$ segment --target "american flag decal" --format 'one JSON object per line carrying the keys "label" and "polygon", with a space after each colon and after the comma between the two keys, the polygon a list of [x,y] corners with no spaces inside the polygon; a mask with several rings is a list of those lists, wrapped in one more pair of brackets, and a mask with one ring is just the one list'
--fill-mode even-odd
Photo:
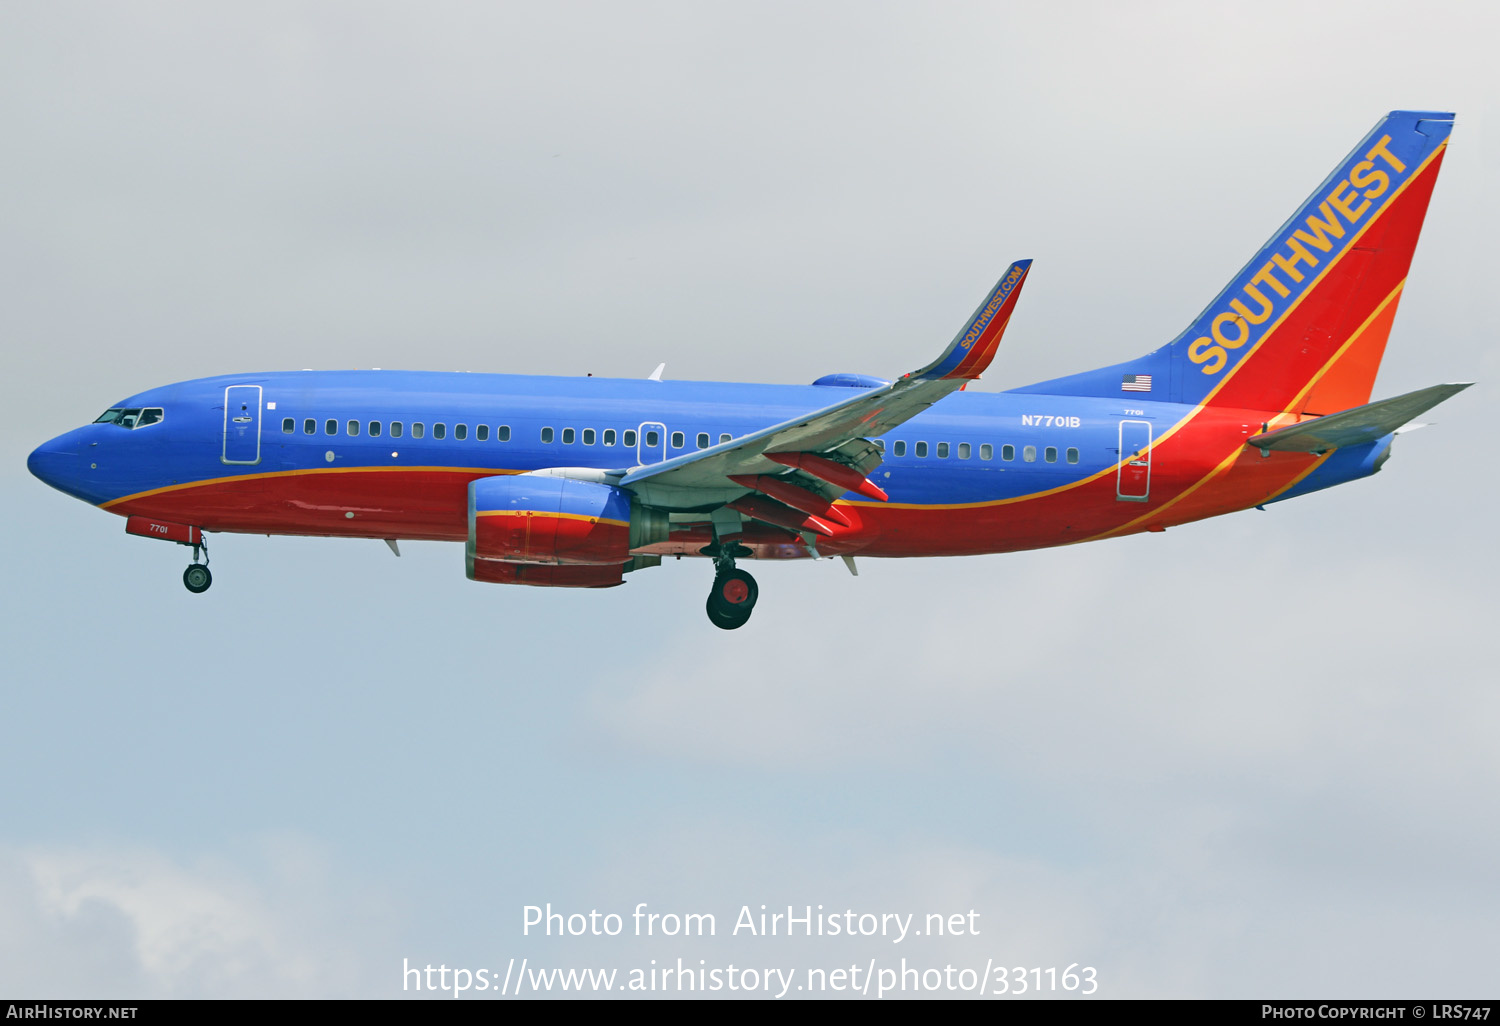
{"label": "american flag decal", "polygon": [[1121,391],[1127,391],[1150,392],[1152,387],[1152,376],[1148,374],[1141,374],[1131,375],[1127,374],[1123,376]]}

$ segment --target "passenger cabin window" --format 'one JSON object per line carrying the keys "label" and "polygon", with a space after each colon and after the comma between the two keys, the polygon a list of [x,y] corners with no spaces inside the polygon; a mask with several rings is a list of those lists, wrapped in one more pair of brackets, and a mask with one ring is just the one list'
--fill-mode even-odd
{"label": "passenger cabin window", "polygon": [[367,426],[367,433],[372,437],[379,437],[382,432],[382,422],[376,421],[370,421]]}
{"label": "passenger cabin window", "polygon": [[883,439],[873,439],[872,443],[878,451],[885,453],[885,443]]}
{"label": "passenger cabin window", "polygon": [[306,418],[303,423],[303,433],[307,435],[312,435],[316,433],[316,421],[312,418]]}
{"label": "passenger cabin window", "polygon": [[1002,461],[1013,461],[1015,457],[1015,446],[1007,444],[1002,447]]}
{"label": "passenger cabin window", "polygon": [[685,436],[683,432],[673,432],[671,436],[671,443],[673,448],[683,448],[685,444]]}
{"label": "passenger cabin window", "polygon": [[720,433],[719,440],[720,444],[726,443],[732,440],[732,436],[730,433]]}
{"label": "passenger cabin window", "polygon": [[988,461],[993,459],[993,446],[987,442],[980,445],[980,459]]}
{"label": "passenger cabin window", "polygon": [[1035,462],[1036,458],[1036,447],[1032,445],[1026,445],[1023,450],[1023,458],[1025,462]]}
{"label": "passenger cabin window", "polygon": [[488,425],[481,424],[476,426],[476,441],[484,441],[488,440],[489,434],[489,429]]}
{"label": "passenger cabin window", "polygon": [[605,446],[615,446],[617,438],[615,429],[605,429],[603,432],[602,444]]}
{"label": "passenger cabin window", "polygon": [[554,436],[554,429],[551,427],[542,427],[540,436],[543,443],[552,443]]}
{"label": "passenger cabin window", "polygon": [[443,440],[446,436],[446,424],[442,423],[436,423],[432,426],[433,434],[433,438],[437,440]]}
{"label": "passenger cabin window", "polygon": [[562,434],[562,440],[563,444],[573,444],[575,440],[575,430],[572,428],[564,428]]}
{"label": "passenger cabin window", "polygon": [[708,433],[704,432],[698,434],[697,439],[697,447],[700,449],[705,449],[710,447],[710,437]]}
{"label": "passenger cabin window", "polygon": [[925,441],[919,441],[915,443],[915,456],[918,458],[925,458],[928,454],[928,443]]}
{"label": "passenger cabin window", "polygon": [[356,420],[348,420],[346,426],[346,433],[350,436],[358,436],[360,433],[360,422]]}
{"label": "passenger cabin window", "polygon": [[463,424],[457,424],[454,428],[454,438],[458,440],[465,440],[467,437],[467,425]]}
{"label": "passenger cabin window", "polygon": [[283,433],[289,434],[294,433],[295,427],[295,419],[289,417],[283,419],[282,426]]}
{"label": "passenger cabin window", "polygon": [[626,448],[635,448],[637,444],[637,432],[634,430],[625,430],[623,434],[623,443]]}
{"label": "passenger cabin window", "polygon": [[903,440],[894,441],[893,452],[896,457],[902,457],[906,455],[907,443]]}
{"label": "passenger cabin window", "polygon": [[970,443],[959,443],[957,450],[958,458],[966,460],[971,458],[971,448]]}
{"label": "passenger cabin window", "polygon": [[1066,451],[1066,458],[1068,463],[1073,464],[1079,463],[1080,457],[1080,450],[1074,447],[1069,447]]}
{"label": "passenger cabin window", "polygon": [[1050,446],[1045,449],[1044,454],[1046,462],[1051,463],[1057,462],[1058,456],[1058,448]]}
{"label": "passenger cabin window", "polygon": [[500,442],[509,441],[511,436],[511,428],[507,425],[502,425],[497,428],[496,438]]}
{"label": "passenger cabin window", "polygon": [[422,439],[425,434],[425,427],[423,423],[419,422],[414,422],[411,426],[411,437],[418,439]]}
{"label": "passenger cabin window", "polygon": [[937,456],[940,458],[949,458],[949,443],[945,442],[939,442],[937,445]]}
{"label": "passenger cabin window", "polygon": [[584,445],[591,446],[596,444],[596,433],[595,429],[583,429],[582,434],[582,442]]}
{"label": "passenger cabin window", "polygon": [[394,438],[399,438],[403,436],[404,426],[402,422],[397,421],[390,423],[390,436]]}
{"label": "passenger cabin window", "polygon": [[326,436],[327,435],[336,435],[338,430],[337,420],[333,419],[327,419],[324,426]]}
{"label": "passenger cabin window", "polygon": [[645,436],[645,444],[649,447],[655,447],[661,444],[660,433],[654,430],[647,432]]}

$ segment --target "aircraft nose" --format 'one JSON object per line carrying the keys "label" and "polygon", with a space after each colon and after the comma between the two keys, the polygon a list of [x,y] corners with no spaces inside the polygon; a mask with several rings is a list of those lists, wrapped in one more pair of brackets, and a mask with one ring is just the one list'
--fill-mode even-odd
{"label": "aircraft nose", "polygon": [[75,448],[60,438],[43,444],[31,453],[27,462],[28,470],[39,479],[49,485],[60,490],[69,491],[68,484],[75,480],[78,471],[79,455]]}

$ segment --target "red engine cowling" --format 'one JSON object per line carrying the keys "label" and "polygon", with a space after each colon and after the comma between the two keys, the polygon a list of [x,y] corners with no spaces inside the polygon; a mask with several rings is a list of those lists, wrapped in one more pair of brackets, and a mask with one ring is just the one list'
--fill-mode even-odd
{"label": "red engine cowling", "polygon": [[606,587],[621,583],[622,565],[631,559],[631,548],[666,539],[669,527],[667,514],[633,505],[630,494],[607,484],[541,475],[522,474],[477,479],[469,485],[468,575],[472,580],[560,587]]}
{"label": "red engine cowling", "polygon": [[600,566],[594,565],[549,565],[483,560],[475,560],[470,565],[470,578],[481,582],[549,587],[594,588],[614,587],[623,583],[624,564]]}

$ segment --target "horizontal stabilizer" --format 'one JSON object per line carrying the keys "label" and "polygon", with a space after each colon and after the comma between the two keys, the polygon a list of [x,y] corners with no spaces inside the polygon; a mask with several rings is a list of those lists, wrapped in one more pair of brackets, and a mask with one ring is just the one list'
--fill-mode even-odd
{"label": "horizontal stabilizer", "polygon": [[1397,430],[1425,412],[1469,386],[1470,382],[1441,384],[1314,419],[1304,421],[1247,439],[1247,445],[1264,450],[1319,453],[1374,441]]}

